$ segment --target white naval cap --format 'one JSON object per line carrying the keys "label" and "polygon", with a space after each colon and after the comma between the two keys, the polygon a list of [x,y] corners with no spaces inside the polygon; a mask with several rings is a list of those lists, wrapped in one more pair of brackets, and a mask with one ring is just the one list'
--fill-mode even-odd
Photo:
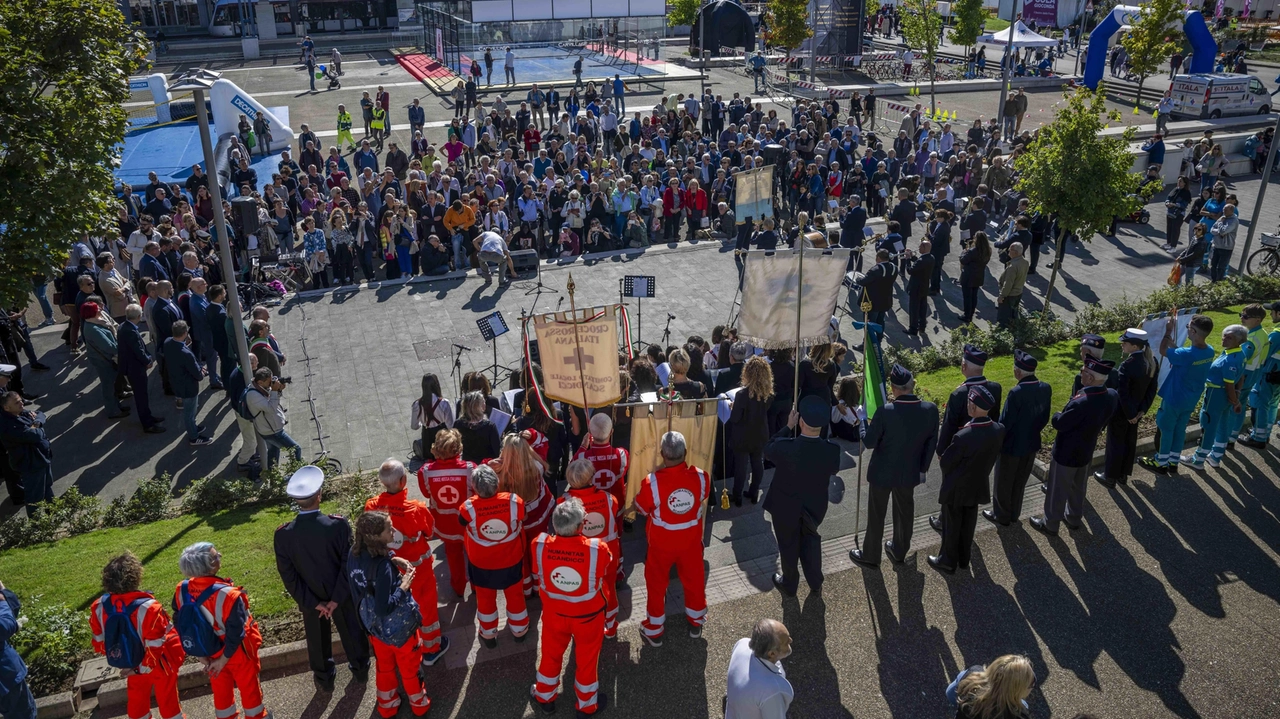
{"label": "white naval cap", "polygon": [[322,469],[313,465],[308,465],[300,468],[292,474],[287,483],[286,493],[292,499],[304,499],[316,495],[321,489],[324,479],[324,473]]}
{"label": "white naval cap", "polygon": [[1136,328],[1127,328],[1120,338],[1121,342],[1128,342],[1139,345],[1146,345],[1149,341],[1149,334],[1144,330]]}
{"label": "white naval cap", "polygon": [[9,377],[18,369],[16,365],[6,364],[0,363],[0,376],[4,376]]}

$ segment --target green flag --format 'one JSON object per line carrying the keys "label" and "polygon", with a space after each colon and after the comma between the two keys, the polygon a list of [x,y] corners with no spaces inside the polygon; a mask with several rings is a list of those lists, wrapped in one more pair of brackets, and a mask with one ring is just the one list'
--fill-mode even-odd
{"label": "green flag", "polygon": [[867,421],[871,420],[877,410],[887,402],[884,377],[883,360],[878,342],[879,332],[873,332],[871,323],[866,323],[864,329],[864,405]]}

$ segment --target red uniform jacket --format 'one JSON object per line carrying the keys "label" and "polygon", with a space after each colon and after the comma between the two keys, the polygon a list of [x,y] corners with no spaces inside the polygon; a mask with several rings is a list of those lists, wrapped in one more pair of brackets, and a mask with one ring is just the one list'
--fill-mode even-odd
{"label": "red uniform jacket", "polygon": [[409,499],[407,489],[394,494],[386,492],[367,500],[364,511],[383,511],[389,514],[395,535],[388,548],[394,551],[396,556],[405,559],[415,566],[424,565],[428,570],[431,566],[429,539],[434,531],[434,520],[424,501]]}
{"label": "red uniform jacket", "polygon": [[[143,675],[155,671],[167,674],[177,672],[186,657],[180,637],[160,602],[150,592],[138,591],[106,597],[120,611],[136,599],[147,599],[145,603],[139,606],[133,618],[146,651],[142,664],[134,670]],[[92,605],[90,611],[90,626],[94,651],[106,655],[104,640],[105,611],[102,605],[103,597],[99,597]]]}
{"label": "red uniform jacket", "polygon": [[444,540],[463,541],[463,529],[458,520],[459,506],[474,493],[470,481],[475,464],[457,457],[450,459],[431,461],[418,470],[419,487],[424,497],[429,498],[431,514],[435,523],[434,533],[436,537]]}
{"label": "red uniform jacket", "polygon": [[703,523],[706,502],[710,491],[710,479],[705,471],[684,463],[679,466],[660,469],[645,478],[634,500],[635,506],[648,517],[647,538],[650,547],[673,550],[682,550],[693,546],[702,547]]}
{"label": "red uniform jacket", "polygon": [[545,611],[564,617],[585,617],[605,611],[605,598],[602,590],[603,582],[612,579],[606,569],[611,566],[612,555],[606,543],[596,539],[589,539],[581,535],[570,537],[553,536],[543,533],[530,543],[533,569]]}
{"label": "red uniform jacket", "polygon": [[525,511],[523,502],[519,496],[511,493],[500,492],[490,498],[470,497],[460,507],[459,518],[464,527],[465,548],[468,560],[477,567],[484,569],[505,569],[523,561],[525,545],[523,535]]}

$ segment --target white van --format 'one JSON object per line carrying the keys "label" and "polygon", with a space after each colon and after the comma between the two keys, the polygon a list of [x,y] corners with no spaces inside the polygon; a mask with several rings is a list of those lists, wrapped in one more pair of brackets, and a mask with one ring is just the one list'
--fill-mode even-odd
{"label": "white van", "polygon": [[1171,114],[1178,118],[1198,119],[1270,113],[1272,104],[1269,94],[1264,85],[1256,76],[1230,73],[1206,73],[1202,74],[1179,74],[1170,85],[1169,95],[1175,104]]}

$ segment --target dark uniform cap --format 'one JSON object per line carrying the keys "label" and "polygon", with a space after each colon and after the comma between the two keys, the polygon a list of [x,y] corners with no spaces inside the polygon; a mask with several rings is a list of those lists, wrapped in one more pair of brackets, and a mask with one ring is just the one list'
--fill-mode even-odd
{"label": "dark uniform cap", "polygon": [[801,400],[798,409],[802,421],[810,427],[823,427],[828,423],[831,411],[831,405],[820,397],[812,395]]}
{"label": "dark uniform cap", "polygon": [[1096,334],[1086,334],[1081,337],[1081,342],[1083,345],[1098,349],[1104,349],[1106,344],[1105,338]]}
{"label": "dark uniform cap", "polygon": [[968,395],[968,401],[983,410],[989,410],[993,408],[995,404],[995,399],[989,390],[985,387],[981,385],[976,385],[970,388]]}
{"label": "dark uniform cap", "polygon": [[1015,349],[1014,354],[1014,364],[1017,369],[1027,372],[1034,372],[1038,366],[1038,360],[1028,352],[1020,349]]}
{"label": "dark uniform cap", "polygon": [[980,366],[984,366],[988,359],[988,354],[976,346],[971,344],[965,344],[963,348],[963,356],[964,360],[972,364]]}
{"label": "dark uniform cap", "polygon": [[1085,369],[1104,376],[1109,375],[1114,367],[1114,362],[1100,359],[1090,356],[1085,359],[1084,365]]}
{"label": "dark uniform cap", "polygon": [[909,384],[913,379],[913,374],[907,369],[901,365],[895,363],[889,373],[889,379],[892,384],[899,387],[903,387]]}

